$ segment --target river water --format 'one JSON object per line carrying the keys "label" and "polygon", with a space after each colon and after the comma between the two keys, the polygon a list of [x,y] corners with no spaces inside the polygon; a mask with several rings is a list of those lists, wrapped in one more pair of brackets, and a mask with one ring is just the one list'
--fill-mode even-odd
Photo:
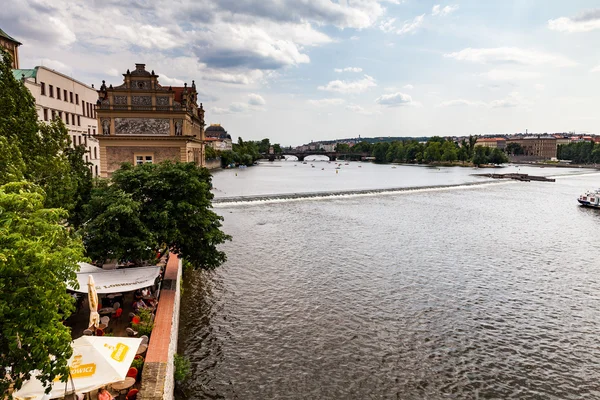
{"label": "river water", "polygon": [[[583,190],[600,186],[600,174],[581,175],[582,170],[521,167],[519,171],[539,175],[559,175],[555,183],[498,181],[470,176],[483,170],[380,165],[352,162],[335,171],[336,163],[316,162],[303,164],[288,161],[214,173],[215,210],[225,218],[224,229],[234,240],[222,246],[229,260],[215,272],[196,272],[185,277],[178,350],[191,360],[194,374],[177,392],[178,399],[508,399],[567,399],[600,398],[600,272],[599,211],[580,208],[575,199]],[[290,194],[317,192],[324,196],[308,197]],[[497,172],[516,172],[519,167],[510,166]],[[443,185],[460,185],[436,189],[416,188]],[[413,188],[381,193],[376,189]]]}

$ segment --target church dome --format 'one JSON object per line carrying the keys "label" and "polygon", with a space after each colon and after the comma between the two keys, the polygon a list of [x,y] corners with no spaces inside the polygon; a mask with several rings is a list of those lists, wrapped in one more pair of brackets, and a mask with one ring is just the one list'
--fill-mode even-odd
{"label": "church dome", "polygon": [[224,128],[219,124],[212,124],[204,131],[209,132],[219,133],[222,132],[226,132]]}

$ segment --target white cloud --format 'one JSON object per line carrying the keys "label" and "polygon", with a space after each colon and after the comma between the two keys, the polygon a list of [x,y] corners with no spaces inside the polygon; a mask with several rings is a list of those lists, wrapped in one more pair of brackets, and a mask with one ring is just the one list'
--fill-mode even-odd
{"label": "white cloud", "polygon": [[263,97],[258,94],[252,93],[247,96],[249,97],[248,104],[255,106],[262,106],[266,104],[266,102]]}
{"label": "white cloud", "polygon": [[596,72],[600,72],[600,65],[598,65],[596,66],[589,71],[594,73]]}
{"label": "white cloud", "polygon": [[314,106],[322,107],[325,106],[342,105],[345,101],[346,100],[339,98],[324,98],[326,99],[312,100],[308,100],[308,103]]}
{"label": "white cloud", "polygon": [[545,89],[545,85],[543,84],[535,84],[534,87],[536,90],[541,91]]}
{"label": "white cloud", "polygon": [[352,36],[351,35],[350,40],[358,40],[360,39],[359,36]]}
{"label": "white cloud", "polygon": [[439,104],[439,107],[450,107],[465,106],[474,107],[487,106],[487,104],[481,101],[472,101],[464,99],[455,99],[453,100],[445,101]]}
{"label": "white cloud", "polygon": [[359,80],[353,81],[347,81],[337,80],[331,81],[325,86],[319,86],[318,89],[320,90],[336,92],[343,93],[361,93],[369,89],[369,88],[377,86],[375,79],[368,75],[364,75],[364,78]]}
{"label": "white cloud", "polygon": [[548,20],[548,28],[555,31],[571,33],[583,32],[587,32],[600,29],[600,9],[592,9],[584,12],[575,17],[562,17],[555,19]]}
{"label": "white cloud", "polygon": [[411,21],[406,21],[402,27],[398,30],[395,32],[400,35],[409,34],[413,34],[420,28],[424,21],[425,14],[416,17]]}
{"label": "white cloud", "polygon": [[59,43],[62,45],[67,46],[71,44],[77,40],[75,33],[60,19],[55,17],[49,17],[49,20],[54,29],[59,35]]}
{"label": "white cloud", "polygon": [[106,70],[106,74],[110,76],[117,77],[119,76],[119,71],[115,68],[108,68],[110,69]]}
{"label": "white cloud", "polygon": [[467,48],[460,51],[443,55],[448,58],[452,58],[461,61],[466,61],[485,64],[492,63],[502,63],[528,65],[547,65],[559,67],[570,67],[578,64],[563,56],[539,51],[510,47],[500,47],[498,48]]}
{"label": "white cloud", "polygon": [[457,5],[449,5],[442,8],[441,5],[437,4],[439,5],[434,5],[431,12],[432,16],[446,16],[457,10],[460,7]]}
{"label": "white cloud", "polygon": [[396,20],[395,18],[391,18],[381,22],[379,26],[380,30],[382,30],[384,32],[391,32],[396,30],[395,25],[394,25]]}
{"label": "white cloud", "polygon": [[345,68],[335,68],[334,71],[338,73],[347,72],[354,72],[359,73],[357,72],[362,72],[362,68],[356,67],[347,67]]}
{"label": "white cloud", "polygon": [[407,84],[402,87],[405,89],[410,90],[414,89],[414,86],[411,84]]}
{"label": "white cloud", "polygon": [[354,113],[355,113],[363,115],[371,115],[375,114],[371,111],[367,110],[362,107],[361,106],[352,104],[353,105],[348,105],[344,108],[347,108],[345,109]]}
{"label": "white cloud", "polygon": [[386,94],[381,96],[375,100],[376,103],[382,105],[390,107],[399,106],[420,106],[421,104],[414,101],[410,95],[399,92],[391,94]]}
{"label": "white cloud", "polygon": [[498,108],[510,108],[530,105],[531,103],[525,99],[517,92],[511,92],[506,98],[494,100],[488,103],[481,101],[475,101],[464,99],[456,99],[442,102],[437,106],[442,107],[456,107],[460,106],[473,107]]}
{"label": "white cloud", "polygon": [[[185,82],[183,80],[169,77],[163,74],[161,74],[159,78],[160,84],[166,86],[183,86]],[[117,76],[119,75],[114,75]]]}
{"label": "white cloud", "polygon": [[498,81],[530,80],[537,79],[541,77],[541,73],[537,71],[522,70],[512,69],[493,69],[485,73],[482,73],[481,76],[485,77],[491,80]]}

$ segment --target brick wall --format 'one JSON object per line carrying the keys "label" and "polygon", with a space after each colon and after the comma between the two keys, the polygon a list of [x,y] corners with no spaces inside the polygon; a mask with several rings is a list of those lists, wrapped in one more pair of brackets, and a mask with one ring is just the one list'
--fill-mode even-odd
{"label": "brick wall", "polygon": [[177,348],[180,300],[180,281],[182,270],[182,262],[175,254],[170,254],[161,288],[159,303],[155,317],[155,324],[151,335],[143,369],[141,383],[141,388],[137,398],[141,400],[173,400],[174,392],[174,358]]}
{"label": "brick wall", "polygon": [[121,164],[125,162],[133,163],[134,159],[134,154],[153,154],[155,164],[166,160],[181,161],[181,151],[180,147],[139,147],[135,146],[115,147],[106,146],[107,167],[107,171],[109,175],[116,170],[119,169]]}
{"label": "brick wall", "polygon": [[217,169],[221,168],[221,159],[219,158],[215,158],[217,159],[211,159],[206,161],[205,166],[208,169]]}

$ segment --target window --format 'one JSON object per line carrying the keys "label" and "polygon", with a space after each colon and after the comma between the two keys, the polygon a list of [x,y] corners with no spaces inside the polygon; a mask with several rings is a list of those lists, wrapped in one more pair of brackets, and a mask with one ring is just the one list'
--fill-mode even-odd
{"label": "window", "polygon": [[86,116],[86,112],[85,101],[82,100],[82,113],[84,117]]}
{"label": "window", "polygon": [[56,111],[54,110],[52,110],[51,115],[52,115],[52,119],[54,119],[56,115]]}
{"label": "window", "polygon": [[81,137],[79,134],[78,139],[79,145],[81,145],[82,144]]}
{"label": "window", "polygon": [[97,129],[93,128],[93,135],[96,135],[96,130]]}
{"label": "window", "polygon": [[50,97],[54,97],[54,93],[53,86],[51,85],[49,85],[49,95]]}
{"label": "window", "polygon": [[44,109],[43,112],[44,120],[47,121],[48,121],[48,109]]}
{"label": "window", "polygon": [[98,148],[94,147],[94,159],[98,158],[97,157],[97,149]]}
{"label": "window", "polygon": [[61,119],[63,119],[62,111],[57,111],[59,119],[63,120]]}
{"label": "window", "polygon": [[69,113],[65,112],[65,124],[69,124]]}
{"label": "window", "polygon": [[79,105],[79,98],[78,94],[75,94],[75,96],[76,104]]}
{"label": "window", "polygon": [[67,90],[65,90],[67,89],[63,90],[64,95],[63,98],[66,103],[68,101],[67,94]]}
{"label": "window", "polygon": [[57,99],[61,100],[61,90],[58,86],[56,89],[57,95]]}
{"label": "window", "polygon": [[73,92],[69,92],[70,98],[70,102],[73,103]]}
{"label": "window", "polygon": [[88,143],[87,142],[87,136],[84,136],[84,141],[86,147]]}
{"label": "window", "polygon": [[96,164],[95,169],[95,175],[98,176],[98,167]]}
{"label": "window", "polygon": [[75,125],[75,116],[76,118],[75,114],[73,114],[71,115],[72,119],[72,125]]}
{"label": "window", "polygon": [[86,163],[90,162],[89,161],[88,155],[86,155],[85,158]]}
{"label": "window", "polygon": [[77,136],[73,135],[73,147],[75,147],[77,143],[76,142],[76,137]]}
{"label": "window", "polygon": [[88,135],[90,135],[90,129],[88,126]]}
{"label": "window", "polygon": [[135,155],[135,165],[140,165],[146,163],[153,163],[153,155]]}
{"label": "window", "polygon": [[81,126],[80,121],[80,117],[78,114],[77,119],[77,125],[80,126]]}
{"label": "window", "polygon": [[45,83],[43,82],[41,82],[41,95],[46,95],[45,87]]}

